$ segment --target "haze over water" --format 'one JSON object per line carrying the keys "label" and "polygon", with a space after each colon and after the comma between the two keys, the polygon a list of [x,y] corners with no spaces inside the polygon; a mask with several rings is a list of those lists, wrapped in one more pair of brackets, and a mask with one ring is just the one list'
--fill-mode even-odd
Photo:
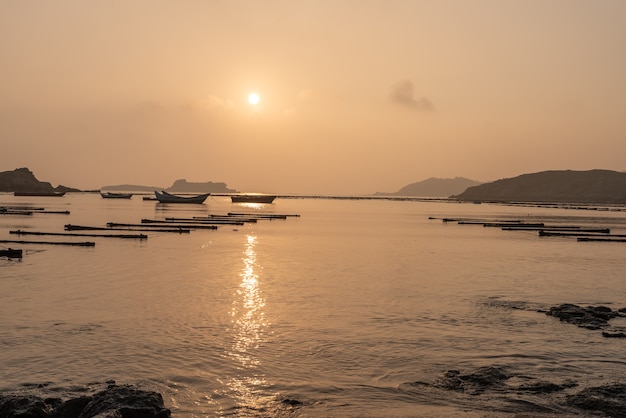
{"label": "haze over water", "polygon": [[0,136],[4,148],[0,156],[0,171],[29,167],[41,180],[89,191],[108,185],[129,184],[166,187],[176,180],[223,182],[241,192],[328,194],[348,195],[398,191],[403,186],[432,177],[443,178],[465,177],[482,183],[544,170],[625,170],[626,58],[626,3],[622,0],[470,0],[343,0],[339,2],[312,0],[230,1],[188,0],[183,3],[161,0],[87,2],[79,0],[5,0],[0,2]]}
{"label": "haze over water", "polygon": [[[537,233],[441,222],[441,217],[541,220],[552,223],[610,227],[615,234],[626,234],[626,212],[419,201],[307,199],[276,199],[274,204],[258,207],[233,204],[225,197],[210,197],[204,205],[161,205],[151,201],[102,199],[98,194],[68,194],[61,198],[23,198],[2,194],[0,205],[27,204],[52,210],[70,210],[70,215],[43,214],[0,218],[0,239],[17,239],[9,230],[62,231],[65,223],[104,226],[107,222],[138,223],[142,218],[190,217],[239,211],[302,215],[281,220],[265,220],[240,226],[223,226],[215,230],[194,230],[190,234],[150,233],[145,241],[96,238],[94,248],[21,245],[26,251],[22,262],[0,259],[0,361],[3,366],[0,391],[50,391],[67,394],[113,380],[159,391],[176,417],[235,416],[507,416],[518,413],[584,416],[565,401],[566,396],[584,388],[622,381],[626,370],[624,339],[603,338],[600,331],[582,329],[536,311],[563,303],[603,305],[616,309],[626,306],[623,243],[581,243],[569,238],[539,237]],[[468,373],[488,366],[507,373],[506,383],[478,394],[446,389],[437,384],[450,369]],[[519,388],[537,382],[576,383],[560,392],[536,394]],[[625,330],[626,323],[620,317],[611,321],[612,331]],[[27,390],[21,385],[47,383],[47,387]]]}

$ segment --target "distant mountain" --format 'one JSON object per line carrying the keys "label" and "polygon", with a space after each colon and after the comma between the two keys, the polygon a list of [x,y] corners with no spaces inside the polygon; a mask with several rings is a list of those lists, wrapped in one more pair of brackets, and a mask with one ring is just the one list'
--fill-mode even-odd
{"label": "distant mountain", "polygon": [[0,192],[28,192],[43,193],[80,191],[76,189],[60,185],[55,188],[48,182],[39,181],[28,168],[19,168],[12,171],[8,171],[0,172]]}
{"label": "distant mountain", "polygon": [[149,192],[156,190],[165,190],[174,193],[237,193],[237,191],[233,189],[229,189],[225,183],[221,182],[216,183],[212,182],[188,182],[184,179],[180,179],[175,181],[172,186],[167,188],[163,187],[132,185],[121,185],[103,186],[100,190],[117,191],[126,191]]}
{"label": "distant mountain", "polygon": [[150,186],[135,185],[127,184],[122,185],[114,185],[104,186],[99,189],[105,191],[110,191],[119,192],[123,191],[130,192],[152,192],[155,190],[164,190],[164,187]]}
{"label": "distant mountain", "polygon": [[233,189],[229,189],[225,183],[221,182],[216,183],[212,182],[206,182],[202,183],[196,182],[188,182],[184,179],[176,180],[171,187],[170,187],[165,191],[174,192],[201,193],[237,193],[237,191]]}
{"label": "distant mountain", "polygon": [[481,184],[480,182],[475,181],[465,178],[458,177],[451,179],[431,178],[405,186],[395,193],[385,193],[379,192],[375,195],[384,196],[405,196],[428,197],[446,197],[463,192],[465,190],[469,187]]}
{"label": "distant mountain", "polygon": [[460,200],[483,201],[555,202],[588,203],[626,203],[626,173],[597,169],[588,171],[547,171],[521,175],[517,177],[499,180],[472,187],[453,197]]}

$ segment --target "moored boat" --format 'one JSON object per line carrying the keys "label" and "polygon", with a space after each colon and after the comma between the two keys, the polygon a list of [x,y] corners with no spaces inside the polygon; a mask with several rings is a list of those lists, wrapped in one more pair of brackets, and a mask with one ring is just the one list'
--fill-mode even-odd
{"label": "moored boat", "polygon": [[276,197],[275,195],[253,194],[242,194],[238,195],[232,195],[230,200],[234,203],[272,203]]}
{"label": "moored boat", "polygon": [[104,192],[99,193],[101,194],[102,198],[107,198],[124,199],[128,199],[132,198],[133,194],[131,193],[122,193]]}
{"label": "moored boat", "polygon": [[155,195],[157,200],[161,203],[189,203],[202,204],[210,194],[210,193],[203,194],[194,196],[181,196],[168,193],[164,191],[159,192],[155,190]]}

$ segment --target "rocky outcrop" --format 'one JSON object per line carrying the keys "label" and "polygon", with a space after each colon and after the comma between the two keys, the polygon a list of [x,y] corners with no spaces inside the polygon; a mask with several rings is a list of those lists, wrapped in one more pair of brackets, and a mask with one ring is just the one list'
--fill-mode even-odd
{"label": "rocky outcrop", "polygon": [[141,390],[131,386],[112,384],[105,389],[92,395],[85,395],[67,400],[53,397],[41,397],[33,395],[22,395],[16,394],[6,395],[0,394],[0,418],[9,418],[26,417],[33,418],[84,418],[99,417],[122,418],[165,418],[171,416],[171,411],[164,407],[162,395],[155,392]]}
{"label": "rocky outcrop", "polygon": [[461,200],[509,202],[513,201],[524,202],[560,202],[583,203],[608,203],[621,204],[626,203],[626,173],[622,173],[608,170],[600,170],[578,171],[567,170],[563,171],[547,171],[523,175],[513,178],[503,179],[469,188],[462,193],[451,197]]}
{"label": "rocky outcrop", "polygon": [[619,383],[595,387],[591,387],[584,389],[578,393],[571,395],[567,397],[567,403],[579,409],[600,413],[608,417],[626,417],[626,384]]}
{"label": "rocky outcrop", "polygon": [[469,187],[475,186],[482,183],[470,179],[458,177],[452,179],[434,178],[434,177],[422,181],[410,184],[401,188],[398,192],[392,193],[387,193],[379,192],[375,195],[382,196],[404,196],[427,197],[446,197],[464,192]]}
{"label": "rocky outcrop", "polygon": [[499,415],[514,416],[585,416],[626,417],[626,384],[618,382],[579,389],[579,383],[570,379],[550,381],[542,377],[533,377],[530,370],[512,370],[508,367],[493,365],[467,370],[448,370],[440,377],[431,382],[420,381],[401,383],[398,388],[399,391],[417,399],[428,399],[431,403],[441,399],[444,404],[450,405],[452,400],[458,400],[463,405],[471,404],[473,408]]}
{"label": "rocky outcrop", "polygon": [[48,182],[39,181],[28,168],[19,168],[11,171],[0,172],[0,192],[24,192],[47,193],[58,192],[79,191],[76,189],[63,186],[54,187]]}
{"label": "rocky outcrop", "polygon": [[[550,308],[545,314],[551,316],[561,319],[560,321],[576,325],[579,327],[594,330],[606,330],[609,326],[609,320],[618,317],[622,317],[626,316],[626,308],[615,310],[605,306],[595,306],[583,307],[573,304],[563,304]],[[618,337],[617,333],[602,333],[606,337]]]}
{"label": "rocky outcrop", "polygon": [[237,193],[237,191],[233,189],[229,189],[225,183],[221,182],[216,183],[212,182],[189,182],[185,179],[175,180],[172,186],[165,190],[169,192],[180,193]]}

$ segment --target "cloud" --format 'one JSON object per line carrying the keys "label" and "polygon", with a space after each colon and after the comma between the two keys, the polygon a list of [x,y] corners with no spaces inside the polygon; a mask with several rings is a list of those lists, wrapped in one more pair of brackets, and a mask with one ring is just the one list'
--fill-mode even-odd
{"label": "cloud", "polygon": [[419,111],[434,111],[434,104],[426,97],[416,97],[413,83],[409,80],[405,80],[397,83],[392,89],[390,97],[392,102],[405,107]]}

